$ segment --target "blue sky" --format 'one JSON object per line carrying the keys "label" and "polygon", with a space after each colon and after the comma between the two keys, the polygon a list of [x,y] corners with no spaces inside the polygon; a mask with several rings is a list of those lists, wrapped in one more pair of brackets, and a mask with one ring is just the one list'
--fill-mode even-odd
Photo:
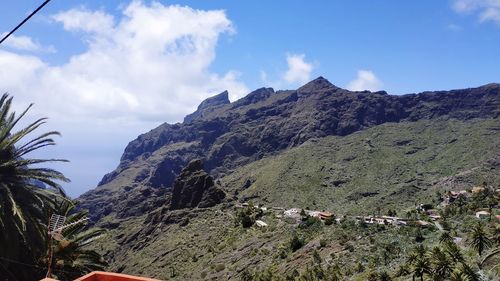
{"label": "blue sky", "polygon": [[[353,89],[384,89],[393,94],[472,87],[500,80],[500,0],[343,1],[96,1],[71,1],[53,0],[0,48],[0,62],[3,66],[0,72],[0,91],[12,93],[20,109],[31,101],[36,103],[31,117],[46,116],[51,117],[47,129],[58,129],[63,135],[58,146],[42,152],[41,156],[67,157],[72,163],[57,167],[74,181],[65,187],[69,194],[75,196],[93,187],[104,174],[114,169],[125,146],[130,140],[164,122],[180,122],[184,115],[194,110],[202,99],[229,88],[231,100],[237,99],[257,87],[270,86],[281,89],[294,88],[309,80],[321,75],[337,86]],[[1,5],[4,12],[0,20],[0,33],[7,32],[42,1],[24,1],[4,0]]]}

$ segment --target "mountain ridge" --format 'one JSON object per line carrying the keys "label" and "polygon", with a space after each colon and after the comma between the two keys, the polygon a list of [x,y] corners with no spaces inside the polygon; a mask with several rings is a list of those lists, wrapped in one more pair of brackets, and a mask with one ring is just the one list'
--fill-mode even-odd
{"label": "mountain ridge", "polygon": [[[138,190],[151,189],[148,193],[163,195],[169,192],[176,177],[187,163],[194,159],[204,159],[207,172],[217,179],[229,173],[236,168],[303,143],[310,139],[334,135],[343,136],[388,122],[415,121],[425,119],[445,118],[463,120],[478,118],[497,118],[500,114],[500,85],[492,83],[481,87],[447,91],[427,92],[399,96],[389,95],[385,91],[373,92],[366,91],[354,92],[336,87],[322,76],[295,90],[275,91],[271,88],[261,88],[234,102],[228,104],[227,91],[209,98],[202,102],[196,111],[182,123],[171,124],[165,123],[147,133],[141,135],[126,146],[118,168],[103,177],[97,188],[82,195],[82,207],[90,209],[94,221],[111,212],[121,211],[115,207],[104,207],[109,200],[113,202],[118,198],[126,199]],[[163,204],[164,200],[151,204],[157,206]],[[137,215],[139,211],[132,214]]]}

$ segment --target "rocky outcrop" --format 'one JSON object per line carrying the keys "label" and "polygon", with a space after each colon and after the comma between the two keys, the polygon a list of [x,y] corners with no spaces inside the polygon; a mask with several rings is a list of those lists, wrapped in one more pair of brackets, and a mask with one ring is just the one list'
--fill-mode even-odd
{"label": "rocky outcrop", "polygon": [[187,115],[184,119],[184,123],[188,123],[200,118],[203,117],[203,114],[209,111],[212,111],[218,107],[225,105],[230,103],[228,96],[228,93],[229,92],[225,91],[215,96],[209,98],[203,101],[198,107],[196,111],[191,114]]}
{"label": "rocky outcrop", "polygon": [[304,94],[321,91],[333,90],[340,89],[334,85],[328,81],[328,80],[321,76],[309,82],[298,89],[297,90],[298,93],[306,93]]}
{"label": "rocky outcrop", "polygon": [[274,92],[273,88],[261,88],[252,92],[246,96],[238,100],[232,105],[232,109],[239,107],[257,103],[261,101],[263,101],[270,97]]}
{"label": "rocky outcrop", "polygon": [[213,178],[204,171],[202,161],[198,159],[192,161],[183,169],[181,173],[175,181],[172,193],[172,197],[170,205],[171,210],[200,207],[201,208],[211,207],[220,203],[225,197],[225,193],[214,184]]}

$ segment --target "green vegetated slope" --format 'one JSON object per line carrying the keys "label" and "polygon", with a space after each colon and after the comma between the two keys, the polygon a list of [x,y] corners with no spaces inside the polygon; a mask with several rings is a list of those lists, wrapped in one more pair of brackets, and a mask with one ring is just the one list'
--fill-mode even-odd
{"label": "green vegetated slope", "polygon": [[[284,207],[294,207],[333,211],[343,213],[347,211],[360,214],[375,210],[378,205],[383,209],[397,209],[415,205],[434,195],[435,189],[448,188],[458,188],[493,180],[498,183],[498,175],[492,175],[488,168],[482,167],[484,161],[498,157],[500,144],[499,130],[500,126],[497,119],[465,121],[450,120],[430,120],[415,122],[388,123],[343,137],[334,136],[311,140],[296,148],[291,149],[277,156],[266,158],[243,167],[221,180],[228,191],[235,192],[239,198],[248,198],[256,203]],[[458,176],[459,173],[464,173],[461,177],[462,186],[450,185],[445,177]]]}
{"label": "green vegetated slope", "polygon": [[[416,228],[369,227],[363,228],[350,223],[327,226],[317,225],[301,228],[295,223],[279,218],[281,211],[269,211],[262,218],[270,227],[262,229],[254,227],[246,229],[235,223],[238,211],[235,207],[238,201],[250,201],[270,207],[293,207],[332,211],[340,215],[355,216],[396,210],[400,216],[413,209],[416,203],[436,203],[436,191],[469,188],[485,181],[492,186],[499,186],[500,179],[497,170],[500,139],[498,134],[500,127],[497,118],[467,121],[439,120],[385,124],[343,137],[328,137],[311,140],[298,147],[239,168],[221,179],[221,185],[228,194],[229,201],[210,208],[171,210],[166,205],[142,216],[119,219],[113,214],[101,219],[99,225],[110,230],[98,248],[111,261],[109,270],[170,280],[238,280],[246,270],[252,273],[268,270],[284,276],[295,269],[301,272],[313,263],[315,251],[326,262],[334,261],[342,266],[343,273],[350,276],[344,280],[366,280],[367,268],[384,267],[391,271],[404,262],[406,255],[415,244]],[[465,231],[474,221],[472,212],[469,218],[458,217],[456,234],[465,238]],[[295,234],[303,240],[305,245],[296,251],[290,250],[290,241]],[[436,243],[439,232],[423,229],[427,243]],[[388,252],[382,249],[395,249]]]}

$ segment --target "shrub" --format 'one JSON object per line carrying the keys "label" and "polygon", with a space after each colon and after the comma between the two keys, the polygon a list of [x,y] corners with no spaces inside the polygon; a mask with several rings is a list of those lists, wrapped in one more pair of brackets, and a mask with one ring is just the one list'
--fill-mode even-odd
{"label": "shrub", "polygon": [[251,273],[250,273],[248,269],[245,269],[242,273],[239,280],[242,281],[252,281],[253,279],[253,277]]}
{"label": "shrub", "polygon": [[420,228],[416,228],[415,233],[415,241],[418,243],[424,242],[425,238]]}
{"label": "shrub", "polygon": [[305,244],[304,239],[300,238],[295,234],[294,234],[290,241],[290,249],[294,252],[301,248]]}
{"label": "shrub", "polygon": [[218,272],[223,271],[225,269],[225,265],[223,264],[217,264],[215,267],[215,271]]}
{"label": "shrub", "polygon": [[326,246],[327,245],[327,241],[323,239],[320,239],[319,242],[321,248],[322,246],[322,248]]}
{"label": "shrub", "polygon": [[279,258],[284,259],[288,256],[288,250],[285,248],[283,248],[279,250]]}
{"label": "shrub", "polygon": [[378,281],[379,277],[379,274],[378,273],[374,271],[370,271],[367,276],[367,281]]}
{"label": "shrub", "polygon": [[365,269],[362,263],[358,261],[358,262],[355,267],[355,271],[358,273],[362,273]]}
{"label": "shrub", "polygon": [[240,222],[241,220],[241,224],[243,228],[247,228],[251,227],[254,223],[254,222],[250,216],[246,214],[242,216]]}
{"label": "shrub", "polygon": [[315,217],[312,217],[308,216],[299,226],[299,228],[306,229],[304,228],[308,228],[312,226],[321,226],[322,224],[320,219]]}
{"label": "shrub", "polygon": [[326,220],[325,218],[324,224],[327,225],[331,225],[335,223],[335,219],[332,215],[330,218],[329,216]]}
{"label": "shrub", "polygon": [[317,251],[315,249],[313,252],[313,259],[316,264],[321,265],[322,261],[321,257]]}

